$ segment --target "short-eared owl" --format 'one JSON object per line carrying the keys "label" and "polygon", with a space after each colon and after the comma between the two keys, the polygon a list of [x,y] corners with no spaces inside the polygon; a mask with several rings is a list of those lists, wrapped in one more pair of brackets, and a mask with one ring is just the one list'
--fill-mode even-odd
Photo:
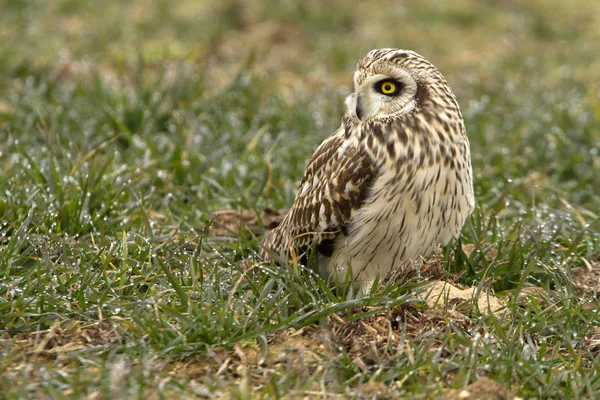
{"label": "short-eared owl", "polygon": [[445,244],[459,236],[462,226],[474,207],[470,151],[461,113],[456,98],[441,73],[422,56],[412,51],[396,49],[375,49],[357,63],[353,81],[354,89],[346,100],[346,111],[340,128],[319,146],[309,161],[292,207],[279,226],[267,233],[262,242],[262,259],[284,262],[302,255],[312,248],[317,248],[319,271],[324,278],[343,282],[350,272],[355,287],[364,293],[369,290],[377,276],[383,278],[431,253],[438,243]]}

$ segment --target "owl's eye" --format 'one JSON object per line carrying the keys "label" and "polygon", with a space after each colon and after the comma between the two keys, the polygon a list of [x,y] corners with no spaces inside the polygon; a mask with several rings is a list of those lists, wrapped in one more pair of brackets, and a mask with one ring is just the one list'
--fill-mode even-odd
{"label": "owl's eye", "polygon": [[400,83],[392,80],[383,80],[385,81],[378,82],[376,85],[376,89],[381,93],[388,96],[393,96],[398,94],[400,90],[401,86]]}

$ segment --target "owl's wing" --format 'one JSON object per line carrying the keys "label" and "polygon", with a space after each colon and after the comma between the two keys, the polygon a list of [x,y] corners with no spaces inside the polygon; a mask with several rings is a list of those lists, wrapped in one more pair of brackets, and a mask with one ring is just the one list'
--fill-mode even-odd
{"label": "owl's wing", "polygon": [[377,174],[377,169],[369,155],[363,150],[355,145],[343,135],[343,129],[340,129],[321,144],[311,158],[305,171],[293,205],[278,227],[268,232],[263,239],[261,257],[268,261],[275,255],[284,260],[292,256],[299,256],[304,253],[312,246],[317,246],[324,255],[330,256],[332,251],[332,240],[347,233],[347,226],[356,210],[361,207]]}

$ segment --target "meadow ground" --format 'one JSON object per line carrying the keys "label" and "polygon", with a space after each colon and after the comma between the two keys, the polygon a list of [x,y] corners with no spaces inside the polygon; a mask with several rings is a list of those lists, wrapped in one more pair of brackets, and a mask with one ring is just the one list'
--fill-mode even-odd
{"label": "meadow ground", "polygon": [[[4,0],[0,18],[0,398],[392,398],[454,398],[453,390],[477,382],[495,382],[522,398],[582,399],[600,397],[600,304],[597,294],[600,265],[600,2],[588,1],[343,1],[101,1],[56,0],[52,2]],[[426,264],[435,274],[407,277],[401,282],[384,285],[367,298],[356,300],[324,284],[308,270],[258,265],[255,258],[267,208],[279,210],[290,205],[306,161],[316,146],[339,125],[355,61],[376,46],[412,48],[430,59],[446,76],[461,103],[472,148],[477,208],[463,231],[462,243],[449,246]],[[476,296],[446,295],[436,306],[421,299],[437,273],[461,288],[476,287]],[[211,215],[222,208],[247,212],[251,229],[210,225]],[[495,312],[476,299],[499,299],[501,308]]]}

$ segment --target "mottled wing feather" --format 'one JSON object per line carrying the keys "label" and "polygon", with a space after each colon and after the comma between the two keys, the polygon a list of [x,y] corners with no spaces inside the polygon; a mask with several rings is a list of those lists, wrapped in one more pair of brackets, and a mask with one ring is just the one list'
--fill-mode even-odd
{"label": "mottled wing feather", "polygon": [[262,242],[263,248],[261,255],[263,259],[270,260],[272,253],[285,260],[291,256],[300,256],[312,246],[318,246],[346,233],[346,228],[354,213],[362,204],[377,173],[375,166],[369,155],[363,150],[350,143],[341,129],[324,141],[317,149],[309,161],[292,207],[279,226],[266,234]]}

